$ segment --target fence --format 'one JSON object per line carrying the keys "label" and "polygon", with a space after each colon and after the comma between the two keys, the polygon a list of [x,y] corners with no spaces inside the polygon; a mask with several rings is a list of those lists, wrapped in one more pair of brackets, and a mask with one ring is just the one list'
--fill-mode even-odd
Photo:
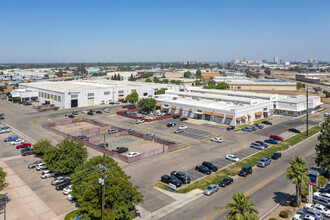
{"label": "fence", "polygon": [[122,111],[117,111],[116,114],[124,117],[135,119],[137,120],[138,119],[142,119],[147,122],[157,121],[171,118],[175,115],[177,115],[182,116],[182,112],[175,114],[171,114],[163,116],[156,117],[155,119],[143,119],[145,118],[129,115],[123,112],[132,112],[141,110],[139,109],[130,109],[132,110]]}

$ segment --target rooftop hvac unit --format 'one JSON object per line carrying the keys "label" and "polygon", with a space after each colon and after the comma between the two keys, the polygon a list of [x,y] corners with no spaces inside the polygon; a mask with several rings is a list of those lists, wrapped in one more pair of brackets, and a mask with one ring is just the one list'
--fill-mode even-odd
{"label": "rooftop hvac unit", "polygon": [[173,97],[173,100],[177,100],[177,97]]}

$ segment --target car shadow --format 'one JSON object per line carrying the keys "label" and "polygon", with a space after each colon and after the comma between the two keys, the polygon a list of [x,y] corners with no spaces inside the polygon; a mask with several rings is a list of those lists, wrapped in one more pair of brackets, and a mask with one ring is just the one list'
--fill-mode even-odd
{"label": "car shadow", "polygon": [[274,192],[275,196],[273,198],[274,202],[275,202],[284,206],[288,206],[290,201],[293,196],[290,194],[282,192]]}

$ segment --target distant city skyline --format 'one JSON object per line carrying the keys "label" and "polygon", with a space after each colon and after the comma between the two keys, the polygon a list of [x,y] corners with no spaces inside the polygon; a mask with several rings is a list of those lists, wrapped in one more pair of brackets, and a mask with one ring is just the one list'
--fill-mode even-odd
{"label": "distant city skyline", "polygon": [[307,61],[315,58],[319,61],[330,61],[330,2],[326,0],[295,0],[287,1],[283,0],[225,1],[184,1],[153,1],[149,0],[133,1],[85,1],[81,0],[63,1],[43,1],[3,0],[0,4],[1,8],[0,19],[1,30],[0,41],[0,63],[16,63],[105,62],[181,62],[186,61],[209,62],[228,62],[232,60],[264,60],[273,61],[276,56],[279,60],[292,61]]}

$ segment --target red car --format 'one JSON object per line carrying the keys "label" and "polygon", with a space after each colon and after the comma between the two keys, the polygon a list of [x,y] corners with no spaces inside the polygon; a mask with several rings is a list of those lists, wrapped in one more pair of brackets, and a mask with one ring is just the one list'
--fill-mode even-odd
{"label": "red car", "polygon": [[121,107],[123,108],[128,108],[128,105],[124,105],[124,106]]}
{"label": "red car", "polygon": [[31,147],[31,143],[24,143],[15,147],[17,148],[15,149],[20,149],[28,147]]}
{"label": "red car", "polygon": [[23,104],[27,102],[28,101],[23,101],[19,102],[19,104]]}
{"label": "red car", "polygon": [[283,141],[284,139],[285,138],[278,136],[280,135],[271,135],[270,138],[271,139]]}
{"label": "red car", "polygon": [[90,108],[90,112],[95,112],[95,110],[91,109]]}

